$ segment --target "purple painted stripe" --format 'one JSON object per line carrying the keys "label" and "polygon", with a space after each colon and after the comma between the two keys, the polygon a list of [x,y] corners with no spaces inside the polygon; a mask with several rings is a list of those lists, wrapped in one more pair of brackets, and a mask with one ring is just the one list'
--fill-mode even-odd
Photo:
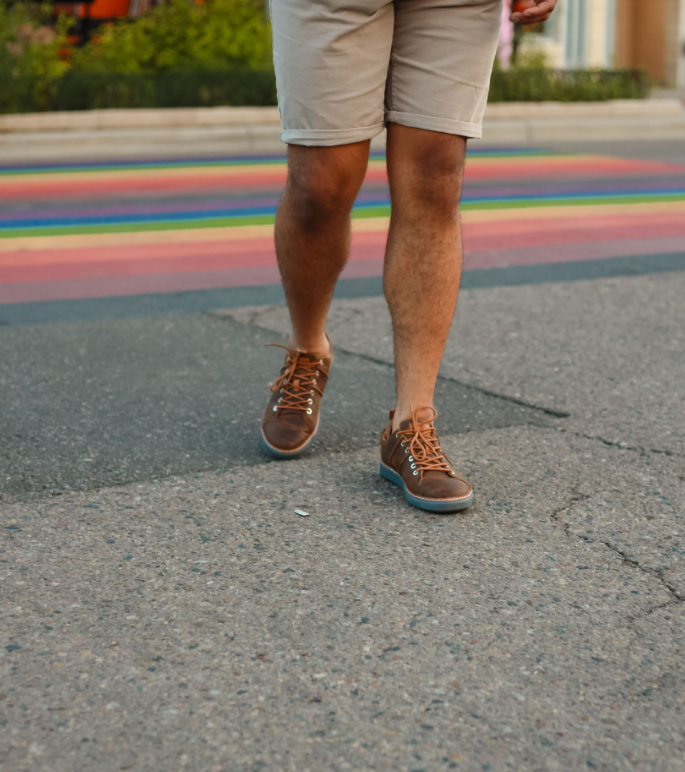
{"label": "purple painted stripe", "polygon": [[[203,199],[198,201],[186,200],[182,201],[150,200],[146,198],[140,202],[128,202],[120,205],[115,202],[104,202],[100,204],[71,202],[69,207],[35,208],[18,211],[0,211],[0,222],[22,222],[28,220],[61,218],[116,217],[132,215],[150,215],[176,213],[210,211],[227,207],[237,210],[259,207],[276,207],[280,197],[280,189],[278,195],[255,197],[246,196]],[[381,190],[383,197],[387,195],[386,187],[378,190],[366,190],[361,192],[357,198],[357,202],[376,201]]]}

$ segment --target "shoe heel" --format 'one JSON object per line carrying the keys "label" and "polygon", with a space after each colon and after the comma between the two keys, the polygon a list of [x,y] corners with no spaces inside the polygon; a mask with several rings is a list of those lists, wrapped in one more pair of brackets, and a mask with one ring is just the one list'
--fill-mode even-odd
{"label": "shoe heel", "polygon": [[404,488],[404,484],[402,478],[398,474],[381,462],[379,471],[381,476],[391,482],[403,488]]}

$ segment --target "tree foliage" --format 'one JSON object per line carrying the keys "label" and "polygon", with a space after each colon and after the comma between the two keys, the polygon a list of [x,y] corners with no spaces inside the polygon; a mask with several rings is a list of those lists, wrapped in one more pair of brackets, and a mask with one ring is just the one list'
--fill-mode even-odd
{"label": "tree foliage", "polygon": [[0,0],[0,79],[12,77],[59,77],[69,66],[60,58],[59,51],[66,44],[67,20],[62,18],[56,26],[48,24],[51,20],[51,6],[27,2],[12,3],[8,0]]}
{"label": "tree foliage", "polygon": [[233,69],[269,69],[271,65],[271,39],[270,28],[261,3],[253,0],[208,0],[200,5],[183,0],[172,0],[167,4],[159,4],[146,15],[133,20],[124,19],[104,28],[96,38],[82,48],[74,51],[71,64],[74,70],[101,73],[161,73],[171,71]]}

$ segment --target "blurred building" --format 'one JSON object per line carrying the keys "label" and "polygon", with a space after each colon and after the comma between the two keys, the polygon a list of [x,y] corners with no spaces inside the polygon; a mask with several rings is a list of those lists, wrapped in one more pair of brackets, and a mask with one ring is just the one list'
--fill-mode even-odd
{"label": "blurred building", "polygon": [[537,30],[528,31],[523,35],[522,50],[543,50],[550,65],[561,68],[608,68],[621,67],[640,68],[647,71],[657,83],[667,86],[685,87],[685,0],[560,0],[557,10],[548,21]]}

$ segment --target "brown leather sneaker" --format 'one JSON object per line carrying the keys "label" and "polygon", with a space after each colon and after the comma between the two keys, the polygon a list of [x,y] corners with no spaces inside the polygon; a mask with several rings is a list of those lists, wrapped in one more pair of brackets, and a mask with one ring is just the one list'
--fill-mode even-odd
{"label": "brown leather sneaker", "polygon": [[263,445],[268,452],[278,458],[293,458],[303,452],[313,439],[318,428],[320,404],[328,379],[333,356],[322,358],[310,353],[289,349],[279,344],[271,344],[285,349],[287,353],[280,376],[271,386],[272,395],[263,417],[261,429]]}
{"label": "brown leather sneaker", "polygon": [[434,422],[438,414],[434,408],[426,407],[412,412],[412,418],[402,421],[398,432],[391,431],[394,411],[390,411],[390,423],[381,436],[381,452],[380,475],[403,488],[406,500],[414,506],[431,512],[450,513],[465,509],[471,505],[473,500],[473,491],[464,478],[452,469],[451,463],[441,448]]}

